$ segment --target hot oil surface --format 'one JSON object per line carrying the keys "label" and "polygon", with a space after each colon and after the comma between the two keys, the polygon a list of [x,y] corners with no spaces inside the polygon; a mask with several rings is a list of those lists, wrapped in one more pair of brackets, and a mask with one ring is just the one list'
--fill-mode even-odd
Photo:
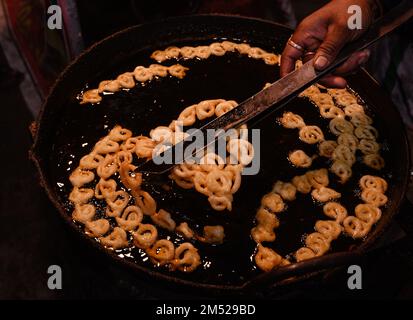
{"label": "hot oil surface", "polygon": [[[90,152],[96,142],[118,124],[131,130],[134,135],[148,135],[150,129],[160,125],[168,125],[186,107],[203,100],[221,98],[240,102],[262,89],[266,83],[275,81],[278,77],[279,67],[266,65],[263,61],[253,59],[233,53],[220,57],[211,57],[205,60],[178,61],[183,65],[190,68],[185,78],[181,80],[174,78],[157,79],[144,86],[138,85],[133,89],[105,96],[99,105],[81,105],[72,97],[65,108],[56,133],[52,161],[55,165],[52,174],[62,202],[66,204],[67,212],[71,214],[72,207],[67,199],[72,187],[68,179],[69,174],[78,164],[81,157]],[[283,111],[264,119],[253,127],[261,129],[260,173],[255,176],[243,176],[241,188],[234,196],[232,212],[217,212],[211,209],[206,197],[191,190],[183,190],[168,181],[169,191],[159,185],[144,186],[157,201],[159,207],[171,212],[176,224],[185,221],[200,233],[204,225],[224,225],[226,235],[224,244],[215,246],[196,243],[204,265],[192,274],[174,273],[177,277],[204,283],[225,284],[237,284],[257,273],[251,258],[255,247],[249,233],[254,224],[254,217],[262,196],[270,191],[275,180],[289,181],[294,176],[307,171],[292,167],[287,158],[288,153],[295,149],[302,149],[310,155],[317,153],[317,147],[304,144],[298,138],[298,130],[283,129],[276,121]],[[268,245],[284,256],[290,254],[302,246],[303,235],[313,232],[315,221],[326,218],[322,212],[322,206],[313,202],[310,195],[297,194],[297,200],[289,203],[286,211],[279,214],[280,226],[276,231],[277,237],[274,243]],[[357,163],[353,168],[354,176],[345,186],[339,185],[330,173],[331,186],[343,194],[341,201],[351,213],[358,201],[358,180],[363,174],[376,173]],[[320,126],[328,139],[335,137],[328,132],[328,121],[321,118],[316,108],[306,99],[296,98],[284,109],[300,114],[307,124]],[[133,70],[136,65],[148,65],[153,62],[148,59],[150,52],[143,52],[124,65],[108,69],[108,73],[89,85],[94,88],[100,80],[109,79],[122,72]],[[120,255],[153,269],[144,253],[137,249],[119,250]],[[332,251],[345,250],[357,243],[342,236],[332,244]],[[311,169],[328,167],[328,161],[318,157]],[[176,243],[184,242],[181,238],[160,231],[160,236],[169,236]],[[160,272],[169,273],[165,268],[159,268]],[[176,62],[169,60],[168,65]]]}

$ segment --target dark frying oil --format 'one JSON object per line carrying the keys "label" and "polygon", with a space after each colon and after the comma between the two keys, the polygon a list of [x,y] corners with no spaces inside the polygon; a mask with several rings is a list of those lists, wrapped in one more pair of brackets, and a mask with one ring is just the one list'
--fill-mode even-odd
{"label": "dark frying oil", "polygon": [[[233,53],[229,53],[223,57],[212,57],[206,60],[179,61],[190,69],[182,81],[175,78],[157,79],[143,86],[139,85],[131,90],[105,96],[99,105],[80,105],[70,96],[64,110],[55,137],[52,160],[55,165],[52,175],[61,200],[70,215],[72,207],[67,199],[71,189],[67,176],[78,164],[80,158],[91,150],[95,143],[117,124],[132,130],[135,135],[148,134],[150,129],[160,125],[168,125],[185,107],[206,99],[221,98],[240,102],[259,91],[266,83],[275,81],[278,77],[279,67],[267,65],[263,62]],[[236,284],[258,273],[251,258],[256,247],[250,237],[250,230],[254,225],[254,216],[262,196],[270,191],[273,183],[277,180],[289,181],[294,175],[304,174],[306,170],[292,168],[286,157],[291,150],[301,149],[310,154],[315,154],[318,148],[300,142],[297,130],[283,129],[276,120],[283,112],[269,116],[254,127],[261,129],[261,170],[257,176],[243,176],[241,188],[234,196],[232,212],[216,212],[211,209],[206,197],[193,191],[182,190],[169,181],[169,191],[158,185],[145,187],[156,199],[159,207],[171,212],[177,223],[185,221],[199,232],[206,225],[224,225],[226,235],[224,244],[216,246],[194,243],[201,254],[203,265],[190,275],[176,272],[176,276],[189,280],[211,284]],[[322,206],[313,202],[311,196],[298,194],[296,201],[289,202],[287,211],[279,214],[281,225],[276,231],[277,237],[273,244],[267,244],[283,255],[289,255],[302,246],[304,235],[313,232],[315,221],[326,218],[322,212]],[[350,214],[359,201],[357,180],[363,175],[376,173],[358,162],[353,168],[353,177],[345,186],[339,185],[330,173],[331,186],[343,194],[341,201],[348,209]],[[307,124],[320,126],[328,139],[336,138],[328,131],[328,121],[321,118],[316,108],[306,99],[296,98],[285,108],[303,116]],[[140,52],[133,61],[128,61],[125,65],[111,67],[103,77],[98,79],[85,79],[91,87],[96,87],[99,80],[112,78],[119,73],[132,70],[137,65],[148,65],[153,62],[148,59],[150,52]],[[119,250],[120,256],[151,268],[151,264],[143,252],[136,249]],[[347,250],[357,242],[342,236],[332,244],[332,251]],[[324,158],[317,158],[312,168],[328,167],[329,163]],[[105,211],[101,203],[96,202],[100,216]],[[175,235],[169,235],[176,244],[183,240]],[[167,269],[159,268],[160,272],[168,273]],[[384,151],[385,158],[389,150]],[[168,236],[161,231],[161,236]]]}

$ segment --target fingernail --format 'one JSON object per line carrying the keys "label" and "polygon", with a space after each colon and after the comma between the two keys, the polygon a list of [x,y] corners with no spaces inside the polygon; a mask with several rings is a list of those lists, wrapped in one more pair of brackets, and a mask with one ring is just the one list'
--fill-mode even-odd
{"label": "fingernail", "polygon": [[361,57],[359,61],[359,65],[363,65],[364,64],[368,61],[370,55],[371,54],[367,53]]}
{"label": "fingernail", "polygon": [[316,58],[315,63],[314,63],[316,68],[321,69],[325,68],[326,67],[328,63],[328,59],[324,56],[320,56]]}

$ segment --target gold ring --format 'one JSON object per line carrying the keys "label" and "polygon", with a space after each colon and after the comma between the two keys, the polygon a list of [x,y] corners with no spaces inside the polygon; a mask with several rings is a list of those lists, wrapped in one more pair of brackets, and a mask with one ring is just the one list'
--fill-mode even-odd
{"label": "gold ring", "polygon": [[300,51],[304,51],[304,48],[296,43],[292,40],[292,36],[291,36],[288,41],[287,43],[294,48]]}

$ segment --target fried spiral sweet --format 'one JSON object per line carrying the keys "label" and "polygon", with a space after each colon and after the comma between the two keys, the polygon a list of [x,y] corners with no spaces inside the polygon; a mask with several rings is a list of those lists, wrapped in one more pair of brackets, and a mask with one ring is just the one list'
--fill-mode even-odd
{"label": "fried spiral sweet", "polygon": [[310,259],[316,257],[316,256],[315,252],[311,249],[307,247],[303,247],[301,248],[295,252],[294,256],[295,256],[297,262],[299,262]]}
{"label": "fried spiral sweet", "polygon": [[135,153],[138,157],[139,158],[145,158],[150,159],[152,156],[156,144],[153,140],[148,137],[142,136],[137,136],[136,139],[135,149]]}
{"label": "fried spiral sweet", "polygon": [[293,165],[297,167],[306,168],[310,167],[312,164],[312,158],[305,153],[304,151],[300,150],[296,150],[291,152],[290,153],[288,157],[288,158]]}
{"label": "fried spiral sweet", "polygon": [[388,185],[385,179],[384,179],[380,177],[369,175],[365,175],[360,179],[359,184],[362,189],[362,190],[369,189],[373,189],[379,192],[384,193],[387,191]]}
{"label": "fried spiral sweet", "polygon": [[119,227],[115,227],[112,232],[108,236],[104,237],[100,237],[99,240],[102,245],[108,248],[116,250],[124,248],[128,246],[128,241],[126,231]]}
{"label": "fried spiral sweet", "polygon": [[347,164],[351,167],[356,161],[356,158],[354,153],[351,148],[347,145],[339,144],[334,151],[332,155],[332,159],[338,161],[336,160],[341,161]]}
{"label": "fried spiral sweet", "polygon": [[196,238],[202,242],[212,244],[222,244],[224,240],[225,237],[224,228],[220,225],[216,226],[205,226],[203,229],[203,236],[199,237]]}
{"label": "fried spiral sweet", "polygon": [[163,209],[160,209],[159,212],[152,214],[151,217],[152,221],[158,226],[163,228],[169,231],[174,231],[176,226],[176,222],[172,219],[171,214],[167,211]]}
{"label": "fried spiral sweet", "polygon": [[252,161],[254,157],[254,148],[252,144],[248,141],[244,139],[231,139],[227,144],[227,150],[229,151],[231,159],[231,163],[238,163],[244,166],[245,166],[249,165]]}
{"label": "fried spiral sweet", "polygon": [[145,82],[149,81],[153,79],[154,75],[151,69],[142,66],[138,66],[134,69],[133,73],[135,78],[138,82]]}
{"label": "fried spiral sweet", "polygon": [[296,188],[293,183],[278,181],[273,185],[273,187],[272,191],[275,193],[280,195],[283,199],[287,201],[291,201],[295,200],[296,196]]}
{"label": "fried spiral sweet", "polygon": [[178,121],[183,122],[181,123],[185,126],[189,126],[194,124],[196,120],[196,105],[192,105],[184,109],[181,113],[178,118]]}
{"label": "fried spiral sweet", "polygon": [[338,145],[336,141],[331,140],[327,140],[321,142],[318,147],[320,156],[326,157],[327,158],[331,158],[333,154],[334,151]]}
{"label": "fried spiral sweet", "polygon": [[94,195],[96,199],[105,199],[114,200],[117,184],[115,180],[111,179],[110,180],[100,179],[98,183],[96,184],[95,189]]}
{"label": "fried spiral sweet", "polygon": [[344,111],[345,115],[349,117],[352,117],[356,115],[364,114],[364,110],[363,106],[357,103],[355,103],[345,106]]}
{"label": "fried spiral sweet", "polygon": [[165,50],[155,50],[150,57],[160,63],[170,59],[176,59],[180,58],[187,59],[192,59],[196,58],[203,59],[208,59],[211,55],[216,56],[223,56],[227,53],[236,51],[244,55],[248,55],[250,58],[263,60],[267,65],[274,65],[279,63],[279,56],[268,52],[261,48],[257,47],[252,47],[248,44],[244,43],[236,43],[227,40],[220,42],[214,42],[208,45],[203,45],[194,47],[190,46],[186,46],[179,48],[174,46],[166,48]]}
{"label": "fried spiral sweet", "polygon": [[116,153],[119,149],[119,144],[115,141],[112,140],[107,136],[97,142],[94,147],[93,152],[98,154],[111,156],[112,153]]}
{"label": "fried spiral sweet", "polygon": [[193,272],[201,263],[201,259],[199,255],[198,250],[190,243],[186,242],[178,246],[175,251],[175,256],[171,264],[171,270],[177,269],[183,272]]}
{"label": "fried spiral sweet", "polygon": [[[77,171],[72,172],[71,181],[74,189],[71,199],[77,207],[89,205],[94,208],[93,196],[107,203],[106,215],[124,231],[131,231],[135,245],[144,250],[153,262],[160,265],[168,264],[172,270],[193,271],[200,263],[200,257],[193,245],[186,242],[177,248],[168,239],[158,239],[156,226],[141,223],[151,219],[153,223],[170,231],[180,232],[186,239],[197,239],[207,243],[222,244],[224,231],[222,226],[205,226],[203,236],[196,235],[186,222],[180,223],[178,228],[168,212],[162,209],[157,210],[157,204],[150,194],[141,189],[141,176],[136,175],[133,163],[136,154],[141,158],[150,158],[154,149],[159,143],[168,141],[174,143],[183,137],[183,130],[174,130],[171,125],[155,128],[148,137],[136,138],[127,132],[120,134],[115,130],[88,155],[83,160]],[[256,225],[251,231],[251,236],[258,245],[254,259],[259,269],[267,271],[288,262],[271,249],[263,247],[260,243],[275,241],[275,229],[280,225],[276,214],[286,209],[284,201],[294,201],[297,191],[304,194],[311,193],[315,200],[325,202],[323,212],[331,221],[317,221],[314,232],[305,239],[305,247],[299,249],[295,254],[297,262],[321,255],[328,251],[331,243],[341,232],[341,224],[351,236],[366,234],[381,215],[379,207],[388,199],[384,194],[387,188],[382,181],[369,178],[359,181],[362,189],[361,197],[366,203],[357,205],[354,217],[347,215],[347,211],[342,205],[330,201],[340,197],[339,193],[329,187],[328,169],[310,171],[303,175],[293,177],[291,182],[276,181],[272,191],[263,197],[256,214]],[[377,134],[370,127],[372,122],[354,95],[345,90],[328,89],[315,85],[303,92],[301,96],[307,96],[318,106],[321,116],[331,120],[329,125],[331,132],[337,136],[337,141],[325,141],[323,132],[316,126],[307,126],[301,117],[290,112],[283,115],[279,122],[286,128],[298,128],[301,141],[311,144],[317,144],[321,156],[329,158],[330,170],[344,183],[352,176],[351,166],[356,162],[355,151],[360,150],[372,166],[380,167],[379,144],[375,141]],[[231,140],[226,147],[237,145],[236,151],[229,154],[237,159],[243,149],[247,150],[246,161],[236,160],[232,166],[220,162],[217,155],[206,154],[199,165],[184,164],[175,167],[171,174],[176,183],[183,188],[193,188],[208,197],[212,207],[217,210],[231,210],[233,194],[240,188],[242,167],[252,161],[251,152],[252,146],[242,134]],[[221,56],[230,51],[248,55],[255,59],[260,59],[269,64],[278,64],[278,56],[247,44],[237,44],[225,41],[207,46],[189,47],[172,47],[154,52],[152,57],[161,62],[171,58],[206,59],[212,55]],[[171,67],[152,65],[147,68],[137,68],[134,73],[126,73],[103,83],[98,92],[116,92],[123,88],[130,89],[135,85],[135,80],[149,81],[156,77],[164,77],[170,74],[182,79],[187,69],[183,66],[177,65]],[[195,125],[196,121],[222,115],[235,107],[237,102],[216,99],[202,101],[185,109],[178,118],[185,126]],[[122,232],[113,230],[111,234],[105,237],[111,227],[107,219],[94,220],[96,215],[84,209],[83,215],[73,213],[91,236],[99,237],[112,248],[121,247],[118,243],[122,238]],[[314,160],[301,150],[295,150],[288,157],[296,167],[309,168]],[[95,179],[95,172],[100,179],[92,197],[89,190],[83,187]],[[117,186],[113,176],[119,174],[121,184]],[[121,192],[126,188],[130,192],[134,199]]]}
{"label": "fried spiral sweet", "polygon": [[142,174],[138,172],[134,171],[138,168],[137,167],[126,161],[126,162],[121,163],[119,167],[119,175],[124,186],[129,189],[132,190],[138,190],[140,187],[142,183]]}
{"label": "fried spiral sweet", "polygon": [[104,158],[103,156],[97,153],[92,152],[92,153],[89,154],[84,156],[80,159],[79,166],[79,168],[89,170],[95,169],[99,166],[102,161],[103,163]]}
{"label": "fried spiral sweet", "polygon": [[347,216],[348,215],[347,210],[344,206],[336,202],[327,202],[323,207],[323,211],[326,216],[330,218],[335,220],[337,223],[341,224]]}
{"label": "fried spiral sweet", "polygon": [[380,220],[382,214],[380,208],[370,204],[358,204],[355,209],[355,216],[364,222],[368,224],[374,224],[379,220]]}
{"label": "fried spiral sweet", "polygon": [[149,134],[150,138],[158,143],[163,142],[169,142],[171,139],[173,133],[171,129],[169,127],[163,126],[159,126],[154,129],[151,130]]}
{"label": "fried spiral sweet", "polygon": [[93,181],[95,177],[94,173],[92,171],[81,169],[83,168],[79,167],[73,171],[69,177],[69,179],[72,185],[76,187],[81,187]]}
{"label": "fried spiral sweet", "polygon": [[154,243],[152,247],[146,249],[146,252],[152,262],[157,265],[161,266],[170,262],[174,258],[175,254],[175,248],[173,243],[169,240],[164,239],[160,239]]}
{"label": "fried spiral sweet", "polygon": [[353,125],[348,121],[343,118],[333,118],[329,123],[329,127],[331,132],[336,135],[338,136],[345,133],[352,134],[354,130],[354,129]]}
{"label": "fried spiral sweet", "polygon": [[304,127],[305,125],[305,123],[302,117],[298,115],[291,112],[285,112],[281,118],[279,118],[279,121],[283,127],[291,129],[300,128]]}
{"label": "fried spiral sweet", "polygon": [[304,142],[310,144],[315,144],[324,140],[324,135],[321,129],[317,126],[309,126],[305,125],[307,126],[302,127],[299,132],[299,138]]}
{"label": "fried spiral sweet", "polygon": [[372,154],[378,154],[380,149],[380,146],[376,141],[372,140],[365,139],[361,139],[359,143],[358,149],[365,155]]}
{"label": "fried spiral sweet", "polygon": [[237,102],[232,100],[228,101],[223,101],[217,104],[215,110],[215,114],[218,118],[219,117],[231,110],[237,106]]}
{"label": "fried spiral sweet", "polygon": [[312,85],[300,93],[299,97],[307,97],[311,98],[311,97],[316,95],[320,93],[320,92],[319,88],[316,85]]}
{"label": "fried spiral sweet", "polygon": [[125,208],[125,209],[120,216],[121,217],[115,217],[115,219],[119,226],[126,231],[131,231],[136,229],[142,221],[143,217],[143,215],[142,211],[139,207],[135,206],[129,206]]}
{"label": "fried spiral sweet", "polygon": [[90,89],[92,90],[85,91],[82,95],[82,99],[80,102],[80,104],[85,104],[89,103],[94,104],[98,103],[102,101],[102,97],[99,94],[99,90],[97,89]]}
{"label": "fried spiral sweet", "polygon": [[279,221],[275,214],[274,214],[262,207],[257,211],[256,218],[258,226],[259,225],[265,226],[264,227],[272,230],[278,227],[279,225]]}
{"label": "fried spiral sweet", "polygon": [[180,53],[181,53],[180,48],[179,48],[175,46],[170,46],[165,49],[165,53],[167,58],[175,58],[179,57]]}
{"label": "fried spiral sweet", "polygon": [[221,170],[217,169],[213,170],[207,174],[206,181],[209,190],[213,193],[217,195],[223,195],[229,193],[232,185],[231,181],[228,176],[221,174]]}
{"label": "fried spiral sweet", "polygon": [[208,200],[212,208],[217,211],[229,210],[230,212],[232,209],[232,195],[228,194],[229,195],[213,195],[213,194],[208,197]]}
{"label": "fried spiral sweet", "polygon": [[264,196],[261,200],[261,205],[265,208],[274,213],[278,213],[283,211],[285,206],[285,205],[280,195],[279,195],[275,193],[269,193]]}
{"label": "fried spiral sweet", "polygon": [[370,125],[374,122],[373,121],[370,117],[363,113],[358,113],[360,114],[355,114],[351,116],[350,122],[356,127]]}
{"label": "fried spiral sweet", "polygon": [[306,194],[310,193],[312,187],[309,181],[308,180],[306,175],[301,175],[303,176],[297,176],[293,177],[292,182],[295,187],[296,187],[297,191],[301,193]]}
{"label": "fried spiral sweet", "polygon": [[331,200],[337,199],[341,197],[341,194],[338,192],[330,188],[326,187],[322,187],[318,189],[314,189],[311,193],[312,197],[316,200],[322,202],[327,202]]}
{"label": "fried spiral sweet", "polygon": [[[150,81],[155,77],[165,77],[169,74],[180,79],[184,77],[188,68],[184,67],[180,64],[176,64],[169,67],[152,63],[148,68],[143,66],[138,66],[131,72],[120,73],[115,80],[104,80],[100,82],[98,88],[88,90],[79,95],[80,99],[80,104],[85,104],[89,103],[94,104],[98,103],[102,101],[102,96],[99,94],[108,93],[115,93],[123,89],[130,89],[134,88],[136,84],[134,79],[140,83],[144,83]],[[152,55],[160,62],[165,61],[168,56],[164,52],[158,51]]]}
{"label": "fried spiral sweet", "polygon": [[355,129],[354,133],[357,138],[361,139],[374,140],[378,138],[378,131],[373,126],[369,125],[362,125],[364,126],[359,126]]}
{"label": "fried spiral sweet", "polygon": [[96,213],[96,210],[94,206],[90,204],[77,204],[72,214],[72,219],[76,221],[84,224],[91,221],[94,217]]}
{"label": "fried spiral sweet", "polygon": [[94,194],[94,190],[92,189],[86,188],[82,188],[74,187],[70,194],[69,195],[69,199],[72,203],[76,205],[79,204],[85,204],[92,198]]}
{"label": "fried spiral sweet", "polygon": [[137,204],[142,210],[145,215],[149,215],[149,216],[153,215],[156,211],[157,206],[155,201],[151,195],[147,192],[142,190],[139,190],[133,194],[135,200]]}
{"label": "fried spiral sweet", "polygon": [[376,170],[380,170],[384,168],[385,164],[385,160],[378,154],[368,154],[363,156],[363,163],[372,168]]}
{"label": "fried spiral sweet", "polygon": [[120,86],[121,87],[126,89],[130,89],[134,87],[136,85],[134,80],[133,73],[131,72],[125,72],[127,73],[120,74],[116,79]]}
{"label": "fried spiral sweet", "polygon": [[282,263],[283,259],[281,256],[271,249],[263,246],[262,245],[258,245],[258,250],[254,257],[254,260],[257,266],[262,270],[266,272],[270,271],[274,268],[278,266]]}
{"label": "fried spiral sweet", "polygon": [[355,239],[362,238],[366,236],[372,227],[358,218],[354,216],[348,216],[348,217],[344,219],[343,224],[344,230],[346,234]]}
{"label": "fried spiral sweet", "polygon": [[181,79],[182,79],[185,77],[187,69],[188,70],[190,69],[178,64],[176,64],[171,66],[168,69],[169,74],[174,77]]}
{"label": "fried spiral sweet", "polygon": [[120,90],[121,88],[121,86],[117,80],[107,80],[100,82],[100,83],[98,87],[98,92],[101,93],[105,92],[114,93]]}
{"label": "fried spiral sweet", "polygon": [[307,178],[308,181],[313,188],[317,189],[328,186],[329,183],[328,170],[324,168],[321,169],[309,171],[305,174]]}
{"label": "fried spiral sweet", "polygon": [[140,224],[137,230],[138,231],[136,231],[132,233],[133,237],[133,242],[135,246],[139,248],[144,249],[151,247],[155,242],[158,236],[158,232],[155,226],[151,224]]}
{"label": "fried spiral sweet", "polygon": [[341,232],[341,228],[339,223],[335,221],[332,221],[320,220],[316,222],[315,226],[315,230],[324,236],[327,240],[331,242],[333,240],[337,239]]}
{"label": "fried spiral sweet", "polygon": [[187,46],[183,46],[185,47],[180,48],[180,52],[181,56],[185,59],[192,59],[196,57],[196,49],[193,47]]}
{"label": "fried spiral sweet", "polygon": [[345,145],[354,153],[355,153],[359,145],[359,143],[358,138],[353,135],[348,133],[344,133],[340,135],[339,134],[337,141],[339,145]]}
{"label": "fried spiral sweet", "polygon": [[130,199],[130,194],[125,191],[121,190],[117,190],[111,197],[106,199],[107,206],[106,209],[105,214],[109,217],[119,217],[128,204]]}
{"label": "fried spiral sweet", "polygon": [[320,109],[320,115],[324,118],[329,119],[340,118],[344,117],[344,112],[339,108],[333,105],[326,106],[324,105],[325,106],[320,106],[319,111]]}
{"label": "fried spiral sweet", "polygon": [[274,231],[268,228],[265,228],[264,225],[258,225],[251,229],[251,235],[253,239],[256,243],[268,242],[272,242],[276,239],[276,235]]}
{"label": "fried spiral sweet", "polygon": [[181,222],[176,228],[177,233],[183,236],[184,238],[189,240],[194,238],[195,233],[194,232],[189,226],[187,222]]}
{"label": "fried spiral sweet", "polygon": [[118,164],[117,164],[115,156],[110,154],[107,154],[102,162],[97,168],[96,172],[99,177],[103,179],[107,179],[116,173],[118,169]]}
{"label": "fried spiral sweet", "polygon": [[222,44],[220,43],[213,43],[209,46],[211,51],[211,55],[212,54],[216,56],[221,56],[225,55],[226,51]]}
{"label": "fried spiral sweet", "polygon": [[365,202],[369,204],[373,205],[377,207],[384,206],[388,201],[388,199],[386,195],[381,192],[374,189],[368,188],[369,189],[364,189],[361,193],[361,199]]}
{"label": "fried spiral sweet", "polygon": [[195,48],[195,56],[201,59],[207,59],[211,56],[212,52],[210,47],[208,46],[199,46]]}
{"label": "fried spiral sweet", "polygon": [[350,179],[352,175],[352,171],[351,167],[348,162],[345,162],[341,160],[338,160],[334,161],[330,168],[331,172],[332,172],[338,177],[339,177],[341,183],[345,183]]}
{"label": "fried spiral sweet", "polygon": [[94,237],[96,238],[104,236],[110,229],[110,225],[107,219],[99,219],[98,220],[92,221],[87,221],[85,224],[85,233],[90,237]]}
{"label": "fried spiral sweet", "polygon": [[132,132],[130,130],[120,127],[122,126],[116,125],[113,129],[112,128],[107,136],[108,140],[120,143],[128,139],[132,136]]}
{"label": "fried spiral sweet", "polygon": [[330,246],[330,242],[328,238],[327,238],[322,234],[318,232],[315,232],[310,234],[306,237],[305,242],[306,247],[310,248],[315,254],[316,256],[320,256],[324,254],[329,250]]}

